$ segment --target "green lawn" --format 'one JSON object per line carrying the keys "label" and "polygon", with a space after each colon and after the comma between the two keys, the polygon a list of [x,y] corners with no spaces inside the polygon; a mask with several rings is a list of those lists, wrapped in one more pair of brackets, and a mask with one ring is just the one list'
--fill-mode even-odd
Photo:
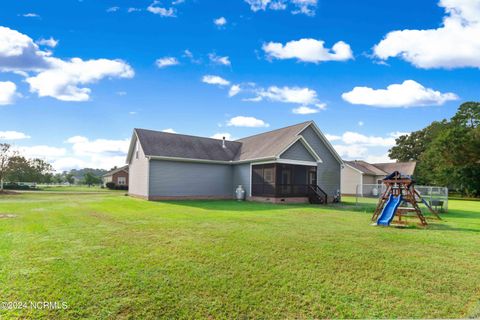
{"label": "green lawn", "polygon": [[61,186],[56,186],[40,185],[37,187],[39,191],[63,192],[76,192],[80,193],[87,192],[121,192],[126,193],[126,191],[125,190],[121,191],[117,190],[111,190],[107,188],[102,188],[98,186],[75,185],[67,186],[69,185]]}
{"label": "green lawn", "polygon": [[450,201],[450,211],[440,223],[432,219],[428,229],[417,228],[397,229],[370,226],[370,212],[366,213],[348,203],[334,206],[277,205],[220,201],[150,202],[125,197],[120,193],[66,195],[59,194],[36,193],[0,196],[0,214],[14,214],[16,217],[0,218],[0,285],[1,301],[58,301],[68,303],[66,310],[0,310],[0,318],[89,318],[94,319],[225,318],[455,318],[480,316],[480,202]]}

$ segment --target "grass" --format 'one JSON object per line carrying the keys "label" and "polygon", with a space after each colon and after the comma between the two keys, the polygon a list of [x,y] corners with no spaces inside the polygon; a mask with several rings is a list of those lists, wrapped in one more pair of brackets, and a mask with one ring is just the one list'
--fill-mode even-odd
{"label": "grass", "polygon": [[480,202],[450,201],[450,211],[441,222],[433,220],[428,229],[417,228],[397,229],[370,226],[370,212],[364,213],[350,203],[328,206],[278,205],[221,201],[149,202],[126,197],[118,193],[70,195],[36,193],[0,196],[0,214],[15,214],[13,218],[0,218],[0,277],[2,301],[58,301],[67,303],[69,308],[62,310],[0,310],[0,317],[11,318],[58,319],[85,318],[95,319],[222,318],[458,318],[479,316],[480,311]]}

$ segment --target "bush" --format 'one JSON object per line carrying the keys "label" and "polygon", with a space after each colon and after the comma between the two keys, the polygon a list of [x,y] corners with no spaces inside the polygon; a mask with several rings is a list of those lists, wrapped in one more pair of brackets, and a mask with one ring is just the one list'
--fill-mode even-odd
{"label": "bush", "polygon": [[122,185],[116,185],[115,188],[115,190],[128,190],[128,186]]}
{"label": "bush", "polygon": [[4,183],[4,186],[3,186],[5,190],[34,190],[35,188],[36,187],[31,187],[28,185],[24,184],[20,184],[12,182],[8,182],[10,183]]}
{"label": "bush", "polygon": [[115,190],[116,186],[117,185],[113,182],[107,182],[106,185],[107,188],[113,190]]}

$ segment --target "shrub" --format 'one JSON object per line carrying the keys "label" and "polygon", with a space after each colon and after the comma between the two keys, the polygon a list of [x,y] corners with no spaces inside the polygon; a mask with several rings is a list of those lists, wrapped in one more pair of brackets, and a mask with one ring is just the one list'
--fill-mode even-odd
{"label": "shrub", "polygon": [[107,182],[106,185],[107,188],[113,190],[116,188],[116,184],[113,182]]}

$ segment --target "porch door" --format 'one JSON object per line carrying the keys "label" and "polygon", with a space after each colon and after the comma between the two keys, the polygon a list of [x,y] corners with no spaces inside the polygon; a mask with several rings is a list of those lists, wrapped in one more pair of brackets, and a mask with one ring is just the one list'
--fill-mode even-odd
{"label": "porch door", "polygon": [[292,192],[292,172],[290,167],[284,166],[281,171],[280,182],[280,193],[283,194],[291,194]]}
{"label": "porch door", "polygon": [[317,175],[316,170],[309,170],[308,173],[308,184],[311,185],[317,185]]}

